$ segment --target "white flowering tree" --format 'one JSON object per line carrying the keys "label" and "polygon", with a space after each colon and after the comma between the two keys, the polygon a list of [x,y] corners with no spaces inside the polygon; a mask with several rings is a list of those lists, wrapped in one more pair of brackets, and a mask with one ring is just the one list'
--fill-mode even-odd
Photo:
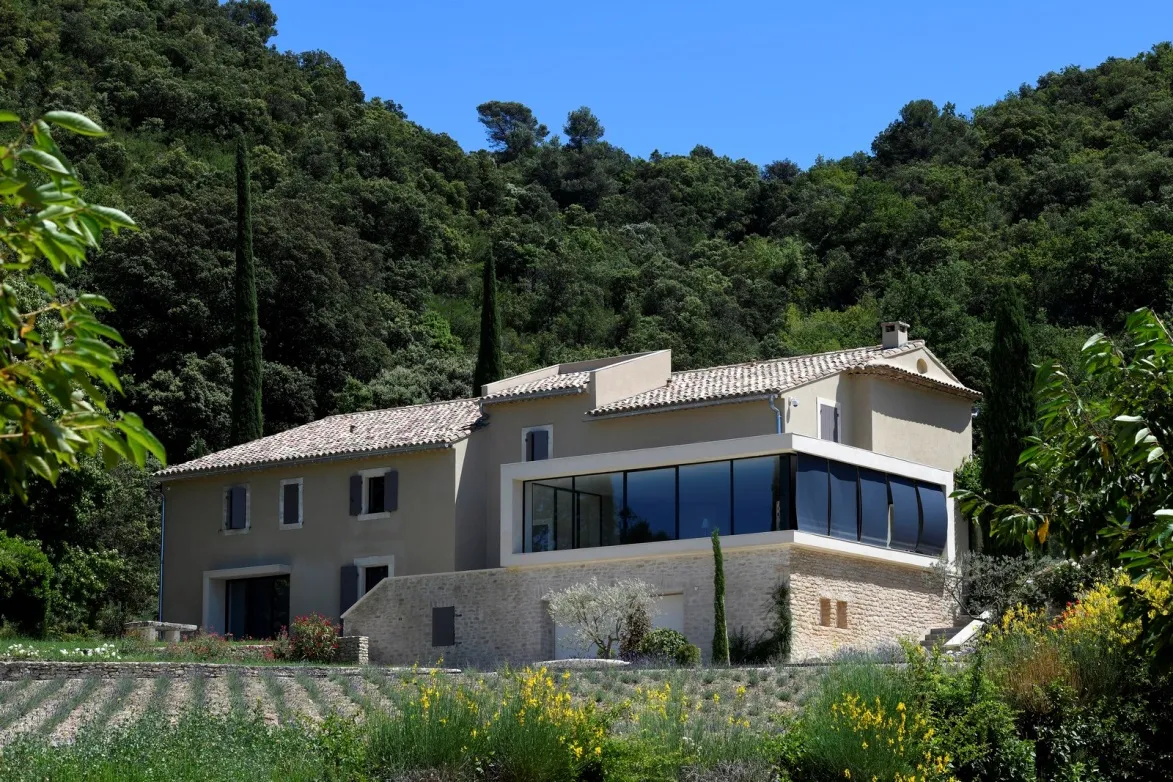
{"label": "white flowering tree", "polygon": [[573,629],[577,639],[585,646],[592,645],[597,649],[599,658],[608,659],[613,658],[615,647],[622,637],[628,617],[641,611],[650,616],[658,598],[656,591],[650,584],[639,580],[619,580],[609,584],[602,584],[593,576],[589,581],[576,584],[565,589],[548,593],[545,597],[550,615],[557,624]]}

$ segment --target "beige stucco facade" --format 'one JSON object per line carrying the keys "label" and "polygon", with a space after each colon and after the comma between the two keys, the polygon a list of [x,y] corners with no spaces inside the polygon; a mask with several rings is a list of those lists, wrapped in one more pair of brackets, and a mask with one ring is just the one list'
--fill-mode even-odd
{"label": "beige stucco facade", "polygon": [[[538,426],[548,432],[551,464],[574,457],[593,458],[592,468],[603,472],[618,455],[689,445],[687,463],[728,457],[724,444],[778,435],[779,421],[771,402],[782,412],[782,432],[818,441],[820,403],[837,405],[842,459],[866,465],[868,453],[909,462],[908,473],[951,487],[951,473],[970,453],[972,399],[894,376],[847,372],[832,374],[778,393],[592,416],[592,410],[672,382],[671,354],[664,351],[540,370],[486,387],[481,419],[466,435],[435,447],[179,477],[166,479],[162,619],[225,629],[225,583],[236,578],[288,575],[290,617],[314,611],[336,619],[345,611],[346,632],[370,635],[372,660],[424,662],[438,655],[484,664],[552,656],[553,631],[540,599],[548,590],[584,578],[638,575],[683,598],[686,633],[704,649],[711,634],[711,556],[688,541],[574,551],[565,561],[517,558],[521,544],[509,539],[516,509],[502,492],[520,490],[506,479],[525,458],[525,432]],[[938,586],[929,586],[930,558],[881,550],[810,546],[781,531],[760,538],[731,536],[728,561],[730,626],[760,631],[770,587],[780,579],[791,584],[798,657],[824,654],[838,646],[882,643],[919,635],[949,618]],[[399,491],[396,510],[374,518],[350,515],[351,476],[397,470]],[[493,398],[512,383],[555,377],[560,372],[590,373],[586,386],[544,395]],[[909,350],[889,362],[910,376],[957,383],[929,351]],[[431,607],[456,606],[460,647],[438,650],[431,648]],[[389,578],[351,607],[343,580],[353,578],[353,567],[387,565]],[[225,490],[248,486],[248,530],[225,530]],[[282,526],[279,519],[282,485],[300,480],[302,523]],[[818,625],[821,597],[854,605],[846,629]],[[948,558],[968,545],[964,529],[951,518]]]}

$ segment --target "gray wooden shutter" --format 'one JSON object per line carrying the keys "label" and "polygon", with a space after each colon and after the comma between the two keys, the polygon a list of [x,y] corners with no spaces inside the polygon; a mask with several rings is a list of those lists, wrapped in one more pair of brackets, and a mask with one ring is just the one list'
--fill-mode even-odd
{"label": "gray wooden shutter", "polygon": [[532,461],[545,460],[549,458],[549,432],[546,430],[533,430],[528,432],[526,437],[527,455],[527,461]]}
{"label": "gray wooden shutter", "polygon": [[820,439],[832,441],[838,441],[837,432],[837,408],[831,405],[819,404],[820,428]]}
{"label": "gray wooden shutter", "polygon": [[455,646],[455,609],[452,605],[445,607],[432,607],[432,647],[438,647]]}
{"label": "gray wooden shutter", "polygon": [[349,481],[349,515],[353,517],[361,515],[362,511],[362,498],[363,482],[362,475],[351,475]]}
{"label": "gray wooden shutter", "polygon": [[233,487],[231,490],[230,505],[230,512],[229,529],[244,529],[246,526],[246,517],[247,507],[246,502],[247,496],[245,487]]}
{"label": "gray wooden shutter", "polygon": [[389,470],[384,473],[384,511],[389,512],[397,510],[399,484],[398,483],[398,470]]}
{"label": "gray wooden shutter", "polygon": [[358,600],[358,567],[351,564],[340,567],[340,594],[339,617]]}
{"label": "gray wooden shutter", "polygon": [[282,522],[286,525],[295,525],[299,523],[300,517],[300,503],[301,485],[295,484],[286,484],[283,488],[283,506],[284,514]]}

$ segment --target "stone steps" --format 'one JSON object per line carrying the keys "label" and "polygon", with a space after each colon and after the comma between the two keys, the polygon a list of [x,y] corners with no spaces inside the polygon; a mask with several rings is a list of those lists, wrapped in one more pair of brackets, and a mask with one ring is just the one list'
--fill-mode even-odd
{"label": "stone steps", "polygon": [[939,645],[943,645],[960,632],[974,620],[969,617],[961,617],[956,620],[953,626],[936,628],[930,629],[921,642],[921,646],[926,649],[930,650]]}

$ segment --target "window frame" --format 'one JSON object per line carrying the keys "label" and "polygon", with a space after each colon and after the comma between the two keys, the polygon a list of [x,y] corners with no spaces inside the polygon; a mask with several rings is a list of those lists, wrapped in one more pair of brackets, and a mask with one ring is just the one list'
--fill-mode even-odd
{"label": "window frame", "polygon": [[[817,439],[840,444],[844,444],[843,439],[843,425],[842,406],[837,400],[833,400],[820,397],[816,397],[816,437]],[[832,407],[835,411],[836,429],[837,439],[827,438],[823,437],[822,426],[822,406]]]}
{"label": "window frame", "polygon": [[[222,490],[222,516],[220,534],[225,535],[238,535],[250,533],[251,527],[251,483],[236,483],[224,486]],[[240,528],[229,528],[230,521],[229,517],[231,501],[231,490],[237,488],[245,488],[245,525]]]}
{"label": "window frame", "polygon": [[[302,477],[282,479],[279,486],[278,511],[278,530],[284,530],[302,529],[304,521],[304,486]],[[285,488],[289,485],[298,485],[298,521],[294,524],[285,524]]]}
{"label": "window frame", "polygon": [[[521,457],[520,461],[525,462],[532,461],[527,459],[527,436],[530,432],[539,431],[545,431],[547,434],[547,447],[548,449],[547,460],[555,458],[554,453],[554,424],[546,424],[531,426],[522,428],[521,433]],[[544,460],[534,460],[537,461],[546,461]]]}
{"label": "window frame", "polygon": [[369,504],[370,478],[383,477],[389,471],[396,468],[388,467],[378,467],[360,470],[358,474],[362,477],[362,512],[355,519],[359,521],[364,521],[391,518],[392,512],[385,510],[372,513],[368,510]]}
{"label": "window frame", "polygon": [[356,593],[356,602],[367,594],[365,589],[366,573],[367,568],[386,566],[388,570],[387,579],[393,578],[395,574],[395,555],[382,555],[354,559],[353,564],[356,569],[357,588]]}

